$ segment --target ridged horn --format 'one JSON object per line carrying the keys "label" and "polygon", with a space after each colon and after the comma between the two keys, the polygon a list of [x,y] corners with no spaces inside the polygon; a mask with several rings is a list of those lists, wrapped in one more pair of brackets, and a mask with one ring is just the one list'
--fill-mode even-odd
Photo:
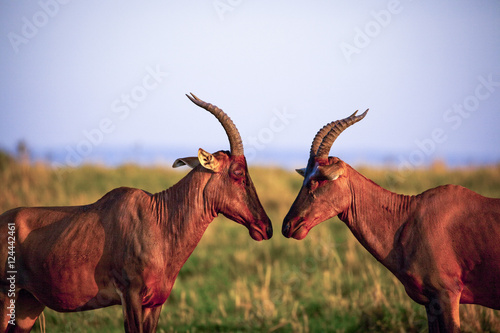
{"label": "ridged horn", "polygon": [[[334,121],[326,126],[333,124],[328,132],[323,138],[319,147],[317,151],[316,158],[328,158],[329,153],[333,143],[342,132],[350,126],[359,121],[363,119],[366,115],[369,109],[367,109],[362,115],[356,116],[357,111],[350,116],[341,120]],[[318,133],[322,131],[322,128]]]}
{"label": "ridged horn", "polygon": [[[328,133],[336,124],[340,120],[336,120],[327,124],[320,129],[317,133],[313,140],[310,151],[310,156],[316,157],[319,148],[324,138]],[[350,117],[351,117],[355,116],[358,111],[357,109]]]}
{"label": "ridged horn", "polygon": [[205,109],[215,116],[219,121],[222,125],[228,137],[230,145],[230,151],[233,156],[240,156],[244,154],[242,140],[238,130],[233,122],[227,114],[222,110],[216,106],[206,102],[200,99],[191,92],[191,96],[187,94],[185,95],[196,105]]}

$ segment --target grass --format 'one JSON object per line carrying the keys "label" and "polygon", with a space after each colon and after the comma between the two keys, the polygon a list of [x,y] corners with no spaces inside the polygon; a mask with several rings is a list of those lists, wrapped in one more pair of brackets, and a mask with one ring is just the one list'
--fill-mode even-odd
{"label": "grass", "polygon": [[[285,239],[280,232],[282,220],[301,186],[301,178],[294,173],[276,168],[258,168],[249,170],[264,207],[273,221],[275,235],[270,241],[256,242],[249,237],[246,228],[220,217],[210,225],[198,246],[180,272],[171,295],[162,309],[158,331],[165,332],[417,332],[426,331],[427,323],[424,308],[411,301],[400,283],[357,242],[343,223],[334,218],[314,228],[304,241]],[[144,167],[126,165],[114,168],[92,165],[86,165],[76,169],[54,170],[43,164],[29,165],[19,163],[9,156],[0,154],[0,212],[19,206],[62,205],[86,204],[97,200],[108,191],[119,186],[137,187],[152,192],[160,191],[172,185],[186,174],[187,170],[175,171],[167,167]],[[487,196],[500,197],[500,166],[462,169],[450,169],[440,166],[429,169],[399,171],[359,167],[359,171],[382,186],[400,193],[414,194],[438,185],[448,183],[460,184]],[[123,332],[121,307],[115,306],[103,309],[78,313],[61,314],[48,309],[44,310],[47,332]],[[466,332],[500,332],[500,314],[490,309],[471,305],[461,305],[462,329]]]}

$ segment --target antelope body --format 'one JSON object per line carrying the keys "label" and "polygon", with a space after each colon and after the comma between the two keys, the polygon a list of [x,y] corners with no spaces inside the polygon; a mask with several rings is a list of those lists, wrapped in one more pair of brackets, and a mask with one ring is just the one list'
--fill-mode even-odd
{"label": "antelope body", "polygon": [[351,117],[325,125],[317,134],[312,145],[307,169],[296,170],[305,177],[302,188],[284,220],[282,230],[283,236],[303,239],[312,227],[336,215],[346,224],[361,244],[402,282],[408,295],[416,302],[426,307],[430,332],[456,332],[460,328],[459,304],[477,304],[500,310],[500,199],[485,197],[463,187],[452,185],[440,186],[415,196],[399,195],[382,188],[336,157],[327,157],[334,141],[342,131],[365,116],[366,112],[358,117],[355,112]]}
{"label": "antelope body", "polygon": [[[220,121],[229,137],[232,152],[220,151],[212,155],[200,149],[197,157],[178,159],[173,166],[189,165],[194,169],[176,184],[163,192],[152,194],[138,189],[120,188],[112,190],[95,203],[83,206],[61,207],[17,208],[0,215],[0,238],[7,241],[10,232],[15,234],[15,266],[9,266],[11,260],[7,243],[2,241],[0,249],[0,262],[4,268],[0,273],[0,309],[2,332],[11,331],[21,332],[30,331],[35,321],[46,305],[59,312],[83,311],[119,304],[123,306],[125,328],[127,332],[155,332],[162,304],[167,300],[179,271],[194,249],[211,221],[220,213],[237,222],[245,225],[255,240],[269,239],[272,235],[272,225],[259,200],[248,172],[240,136],[230,118],[221,110],[192,96],[187,96],[196,104],[212,113]],[[11,321],[8,306],[15,303],[15,321]],[[15,292],[10,294],[13,275],[15,280]]]}

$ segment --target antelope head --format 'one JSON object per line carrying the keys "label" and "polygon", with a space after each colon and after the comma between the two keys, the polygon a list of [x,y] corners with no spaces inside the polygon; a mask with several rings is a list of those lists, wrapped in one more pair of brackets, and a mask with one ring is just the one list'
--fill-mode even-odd
{"label": "antelope head", "polygon": [[364,118],[368,111],[367,109],[363,114],[356,116],[357,111],[347,118],[331,122],[318,131],[312,143],[307,168],[295,170],[304,177],[303,184],[294,203],[283,221],[282,232],[285,237],[292,237],[299,240],[305,238],[308,233],[314,226],[347,210],[351,203],[351,196],[348,175],[349,169],[346,163],[335,157],[329,157],[329,152],[333,143],[340,134],[348,127]]}
{"label": "antelope head", "polygon": [[185,165],[194,168],[193,172],[203,172],[208,173],[210,178],[202,192],[214,198],[212,202],[208,204],[215,214],[220,213],[230,219],[247,227],[252,238],[256,240],[270,239],[273,233],[272,224],[261,204],[249,174],[243,148],[242,139],[236,127],[228,115],[216,106],[203,101],[191,93],[191,96],[187,96],[193,103],[213,114],[219,120],[226,132],[230,145],[230,151],[221,151],[211,154],[200,148],[197,157],[178,158],[173,164],[173,168]]}

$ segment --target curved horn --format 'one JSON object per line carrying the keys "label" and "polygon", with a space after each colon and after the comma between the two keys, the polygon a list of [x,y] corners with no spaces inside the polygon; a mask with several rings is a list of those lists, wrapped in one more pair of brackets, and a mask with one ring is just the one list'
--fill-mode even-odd
{"label": "curved horn", "polygon": [[209,103],[203,101],[196,96],[191,92],[191,97],[187,93],[186,96],[196,105],[205,109],[214,115],[219,121],[222,125],[228,137],[230,144],[230,151],[233,156],[240,156],[244,154],[242,140],[240,135],[235,125],[227,114],[216,106]]}
{"label": "curved horn", "polygon": [[319,158],[327,158],[330,150],[333,143],[342,132],[347,128],[357,122],[361,120],[367,115],[368,109],[360,116],[356,116],[356,112],[351,116],[335,122],[333,126],[323,139],[320,145],[316,156]]}
{"label": "curved horn", "polygon": [[[313,140],[310,151],[310,156],[316,156],[318,152],[318,150],[324,138],[328,133],[336,124],[340,120],[336,120],[329,123],[319,130]],[[350,117],[351,117],[355,116],[358,111],[357,109]]]}

